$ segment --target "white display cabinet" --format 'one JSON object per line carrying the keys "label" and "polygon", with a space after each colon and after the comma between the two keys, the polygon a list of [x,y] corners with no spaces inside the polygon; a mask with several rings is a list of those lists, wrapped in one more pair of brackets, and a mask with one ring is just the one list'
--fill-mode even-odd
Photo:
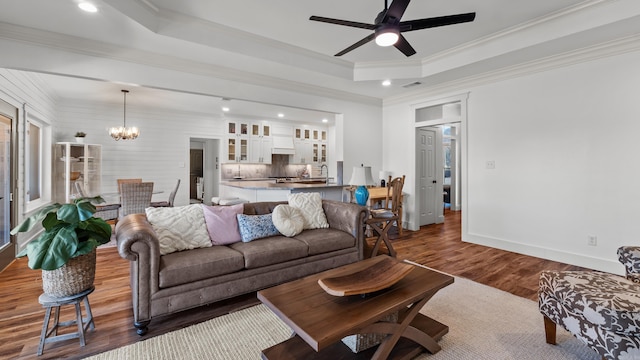
{"label": "white display cabinet", "polygon": [[59,142],[54,145],[53,166],[53,192],[54,200],[58,202],[70,202],[80,196],[76,184],[77,182],[81,184],[86,196],[91,197],[101,195],[101,145],[64,142]]}

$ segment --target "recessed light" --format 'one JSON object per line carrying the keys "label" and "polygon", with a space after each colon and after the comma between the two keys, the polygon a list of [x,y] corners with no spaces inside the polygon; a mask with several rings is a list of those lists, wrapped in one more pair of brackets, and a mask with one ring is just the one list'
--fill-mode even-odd
{"label": "recessed light", "polygon": [[278,115],[276,115],[280,118],[283,118],[285,115],[282,113],[278,113]]}
{"label": "recessed light", "polygon": [[382,83],[383,86],[390,86],[391,84],[391,80],[387,80],[389,79],[385,80]]}
{"label": "recessed light", "polygon": [[89,2],[82,2],[78,4],[78,7],[84,11],[94,13],[98,11],[97,7],[93,4]]}
{"label": "recessed light", "polygon": [[230,110],[230,108],[228,107],[222,107],[222,111],[225,112],[229,112]]}
{"label": "recessed light", "polygon": [[328,121],[328,119],[324,118],[322,120],[323,123],[327,123]]}

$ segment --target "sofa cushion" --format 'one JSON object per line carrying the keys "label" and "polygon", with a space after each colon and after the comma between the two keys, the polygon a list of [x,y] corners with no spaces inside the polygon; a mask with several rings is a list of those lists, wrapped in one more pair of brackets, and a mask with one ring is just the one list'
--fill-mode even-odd
{"label": "sofa cushion", "polygon": [[288,238],[280,235],[256,240],[249,243],[242,242],[229,245],[229,247],[241,253],[244,257],[245,264],[244,265],[246,269],[256,268],[305,257],[308,255],[308,247],[306,243],[292,238]]}
{"label": "sofa cushion", "polygon": [[309,229],[328,228],[329,225],[324,212],[322,204],[322,200],[319,193],[315,192],[310,193],[296,193],[288,195],[288,201],[289,205],[300,209],[305,220],[304,229]]}
{"label": "sofa cushion", "polygon": [[249,242],[253,240],[281,234],[280,233],[273,223],[271,214],[257,215],[252,215],[238,214],[237,217],[240,234],[243,242]]}
{"label": "sofa cushion", "polygon": [[340,230],[330,228],[328,229],[324,229],[306,230],[294,237],[294,238],[307,244],[309,248],[309,255],[314,255],[343,249],[353,247],[355,246],[355,238],[348,233]]}
{"label": "sofa cushion", "polygon": [[225,245],[241,241],[241,236],[239,231],[237,215],[243,213],[243,203],[231,206],[212,206],[202,205],[205,221],[210,238],[213,245]]}
{"label": "sofa cushion", "polygon": [[176,251],[192,249],[212,246],[211,241],[207,232],[202,209],[200,204],[186,205],[188,206],[172,207],[146,208],[145,211],[147,218],[153,229],[156,233],[159,241],[161,255],[172,253]]}
{"label": "sofa cushion", "polygon": [[272,219],[275,226],[280,233],[285,236],[290,237],[294,236],[302,232],[304,225],[304,218],[300,210],[294,207],[286,205],[279,205],[274,208],[272,215]]}
{"label": "sofa cushion", "polygon": [[164,288],[196,281],[226,274],[238,271],[244,269],[244,260],[242,254],[226,246],[213,246],[215,247],[204,248],[172,253],[160,257],[159,286]]}

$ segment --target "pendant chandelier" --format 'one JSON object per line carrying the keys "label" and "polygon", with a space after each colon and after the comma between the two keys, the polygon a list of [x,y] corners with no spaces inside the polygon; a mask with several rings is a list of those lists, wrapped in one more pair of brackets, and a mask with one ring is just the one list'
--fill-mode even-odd
{"label": "pendant chandelier", "polygon": [[126,140],[131,140],[136,139],[139,135],[139,129],[136,127],[126,127],[126,96],[129,91],[127,90],[120,90],[123,92],[124,100],[123,126],[119,127],[113,127],[109,129],[109,133],[111,137],[117,141],[121,139]]}

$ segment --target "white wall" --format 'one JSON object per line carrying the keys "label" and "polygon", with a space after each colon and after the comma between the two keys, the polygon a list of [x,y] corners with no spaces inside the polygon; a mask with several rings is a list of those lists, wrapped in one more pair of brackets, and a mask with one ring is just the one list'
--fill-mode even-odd
{"label": "white wall", "polygon": [[222,138],[224,129],[224,121],[217,115],[197,113],[182,113],[135,106],[135,92],[131,92],[127,100],[127,125],[140,128],[140,136],[134,140],[114,140],[108,135],[107,128],[122,125],[122,104],[91,103],[71,104],[67,102],[61,103],[59,109],[60,117],[54,132],[54,141],[73,141],[73,135],[77,131],[84,131],[87,135],[84,143],[101,144],[103,165],[102,170],[102,190],[106,193],[117,192],[117,178],[141,178],[145,181],[154,181],[154,190],[165,191],[154,195],[153,201],[163,201],[168,199],[169,194],[174,187],[177,179],[182,181],[175,200],[176,206],[189,204],[189,150],[191,137]]}
{"label": "white wall", "polygon": [[[635,185],[640,179],[640,167],[636,158],[640,152],[637,136],[640,131],[640,52],[633,52],[479,86],[459,89],[458,93],[469,92],[466,146],[463,174],[463,240],[601,270],[623,273],[623,268],[617,261],[616,250],[619,246],[639,244],[640,187]],[[423,99],[385,106],[383,112],[384,152],[384,166],[392,171],[410,174],[405,190],[412,193],[415,178],[412,105],[439,98],[431,94]],[[597,247],[587,245],[587,235],[597,235]],[[487,160],[495,160],[496,168],[490,171],[484,167]],[[414,221],[414,214],[408,213],[408,221]],[[413,200],[404,209],[412,210]]]}

